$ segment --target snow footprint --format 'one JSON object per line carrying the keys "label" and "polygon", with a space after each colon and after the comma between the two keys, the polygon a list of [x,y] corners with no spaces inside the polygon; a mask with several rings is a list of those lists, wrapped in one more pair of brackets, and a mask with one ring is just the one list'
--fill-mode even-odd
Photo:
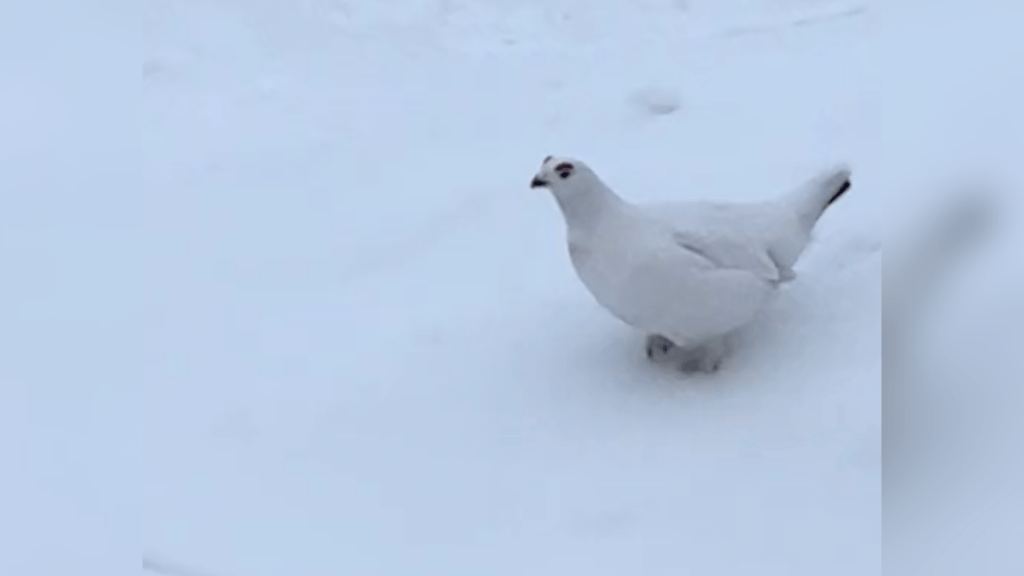
{"label": "snow footprint", "polygon": [[668,115],[674,113],[681,107],[682,99],[678,90],[667,87],[652,86],[633,92],[628,99],[631,107],[643,114],[651,117]]}

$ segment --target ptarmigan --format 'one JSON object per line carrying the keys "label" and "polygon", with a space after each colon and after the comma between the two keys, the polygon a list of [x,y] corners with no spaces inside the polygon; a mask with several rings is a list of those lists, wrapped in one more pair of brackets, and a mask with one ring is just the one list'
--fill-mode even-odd
{"label": "ptarmigan", "polygon": [[727,338],[754,318],[780,284],[795,278],[793,267],[809,241],[813,227],[826,208],[850,188],[850,169],[842,164],[821,173],[775,199],[757,203],[723,203],[692,201],[640,206],[621,199],[582,161],[548,156],[530,186],[547,188],[553,193],[566,221],[569,253],[578,277],[601,305],[626,324],[646,332],[647,355],[654,360],[672,362],[685,371],[715,372],[728,352]]}

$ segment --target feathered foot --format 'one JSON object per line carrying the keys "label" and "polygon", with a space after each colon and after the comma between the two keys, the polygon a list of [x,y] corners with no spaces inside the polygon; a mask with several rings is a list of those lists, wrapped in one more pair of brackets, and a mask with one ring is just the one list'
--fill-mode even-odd
{"label": "feathered foot", "polygon": [[648,358],[657,363],[673,364],[685,373],[713,373],[719,370],[728,351],[725,337],[719,337],[697,346],[689,347],[678,346],[664,336],[653,334],[646,337],[646,351]]}

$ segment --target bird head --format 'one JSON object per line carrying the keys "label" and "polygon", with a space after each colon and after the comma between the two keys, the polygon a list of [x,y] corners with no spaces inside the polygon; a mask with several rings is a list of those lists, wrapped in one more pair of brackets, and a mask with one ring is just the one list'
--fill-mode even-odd
{"label": "bird head", "polygon": [[586,164],[574,159],[548,156],[544,161],[540,169],[531,182],[531,188],[548,188],[557,202],[570,228],[574,227],[578,229],[596,224],[607,209],[623,205],[623,201],[616,196]]}
{"label": "bird head", "polygon": [[557,196],[565,198],[586,194],[600,182],[595,174],[584,163],[573,159],[548,156],[543,162],[541,167],[531,182],[531,188],[547,188]]}

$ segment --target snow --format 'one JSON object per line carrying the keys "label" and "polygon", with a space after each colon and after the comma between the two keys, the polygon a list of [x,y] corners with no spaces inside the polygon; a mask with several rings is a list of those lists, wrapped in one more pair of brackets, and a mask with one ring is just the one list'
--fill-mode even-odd
{"label": "snow", "polygon": [[[38,131],[26,109],[47,107],[22,82],[0,95],[4,130],[26,137],[4,148],[0,251],[15,282],[3,287],[5,324],[0,452],[29,465],[2,480],[4,517],[34,520],[0,522],[0,573],[111,574],[81,567],[99,560],[98,540],[126,526],[152,571],[166,565],[178,576],[381,575],[865,575],[880,571],[882,526],[882,237],[950,177],[970,168],[1018,183],[1024,86],[1009,59],[1020,50],[1020,7],[1003,1],[841,0],[152,0],[142,4],[142,144],[122,157],[142,171],[141,189],[107,174],[113,154],[101,144],[127,132],[126,123],[103,124],[89,115],[100,101],[82,68],[73,76],[82,110],[65,115],[88,136],[64,142],[76,160],[63,172],[41,162],[61,119]],[[697,198],[757,200],[784,190],[824,164],[844,159],[854,168],[854,188],[825,215],[792,283],[743,338],[734,358],[714,376],[682,376],[646,362],[641,338],[597,307],[570,270],[558,206],[528,182],[547,154],[581,157],[621,194],[640,201]],[[978,387],[975,354],[952,354],[966,329],[984,355],[989,393],[973,409],[1003,408],[978,433],[1005,440],[1021,433],[1010,406],[1021,289],[1019,270],[1005,264],[1022,243],[1010,226],[998,252],[977,262],[952,312],[923,367],[948,379],[943,400],[956,407]],[[985,540],[988,568],[1010,565],[1013,525],[997,514],[974,517],[968,541],[941,531],[961,518],[949,511],[906,522],[936,573],[994,528],[1002,537]],[[93,496],[119,491],[105,444],[142,442],[141,531]],[[977,510],[1013,510],[1010,444],[1004,442],[972,470],[1005,481]],[[5,49],[5,74],[62,63],[48,53]],[[141,394],[138,422],[122,433],[104,418]],[[106,290],[123,268],[140,270],[145,280]],[[55,215],[49,191],[75,190]],[[77,440],[84,446],[65,462],[53,456]],[[117,267],[100,261],[104,248],[126,257]],[[101,61],[107,51],[79,48],[81,60]],[[97,197],[107,184],[123,192],[115,203]],[[979,336],[1003,325],[998,349]],[[110,47],[111,33],[80,45]],[[40,195],[7,196],[16,189],[42,189]],[[125,18],[102,18],[111,30]]]}
{"label": "snow", "polygon": [[[752,200],[780,193],[834,155],[867,165],[870,130],[847,79],[868,73],[863,40],[871,24],[856,19],[788,34],[787,44],[689,39],[687,16],[670,3],[348,2],[186,4],[164,1],[147,8],[149,75],[144,79],[146,179],[173,242],[164,253],[161,380],[147,389],[143,540],[148,554],[219,574],[750,574],[864,574],[879,563],[880,294],[876,195],[866,187],[821,224],[819,244],[807,252],[800,282],[782,296],[727,371],[713,378],[688,378],[647,365],[641,339],[595,305],[570,270],[558,208],[549,196],[528,189],[528,181],[546,154],[570,153],[598,166],[624,195],[656,190],[661,198],[721,196]],[[652,112],[636,109],[635,94],[645,94]],[[676,98],[678,114],[658,116]]]}

